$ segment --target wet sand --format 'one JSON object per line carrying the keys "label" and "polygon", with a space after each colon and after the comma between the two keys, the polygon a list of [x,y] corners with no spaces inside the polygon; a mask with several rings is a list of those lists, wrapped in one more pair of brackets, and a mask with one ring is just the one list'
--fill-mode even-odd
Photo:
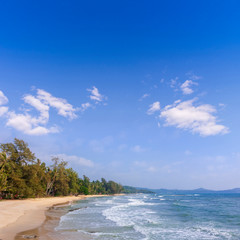
{"label": "wet sand", "polygon": [[51,207],[45,212],[45,216],[46,216],[45,220],[40,227],[26,231],[21,232],[19,233],[15,236],[15,240],[26,240],[27,238],[39,240],[51,240],[60,239],[60,238],[59,234],[53,229],[58,226],[61,216],[65,215],[68,211],[66,208],[66,205],[55,205]]}
{"label": "wet sand", "polygon": [[[105,195],[90,195],[86,196],[76,196],[60,197],[42,198],[22,200],[8,200],[0,201],[0,240],[14,240],[15,238],[22,239],[29,239],[30,236],[33,240],[35,236],[44,236],[48,237],[44,233],[45,230],[53,231],[54,227],[50,226],[58,223],[59,219],[63,213],[60,211],[58,211],[59,217],[55,216],[52,220],[48,214],[51,215],[51,211],[47,212],[46,211],[53,206],[57,204],[67,204],[75,201],[84,199],[86,197],[100,197]],[[22,236],[26,234],[28,236]],[[47,239],[52,239],[50,238],[44,238]]]}

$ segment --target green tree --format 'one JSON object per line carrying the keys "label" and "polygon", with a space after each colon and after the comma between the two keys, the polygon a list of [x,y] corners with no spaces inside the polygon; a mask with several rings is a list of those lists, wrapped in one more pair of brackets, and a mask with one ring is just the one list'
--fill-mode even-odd
{"label": "green tree", "polygon": [[33,164],[35,160],[35,156],[31,151],[28,146],[28,144],[23,141],[16,138],[15,138],[13,143],[11,143],[1,144],[0,147],[2,151],[2,154],[6,154],[6,158],[8,159],[8,168],[7,172],[4,173],[8,175],[7,176],[7,180],[5,179],[6,177],[3,177],[7,183],[7,191],[9,192],[9,196],[12,198],[27,197],[26,192],[28,188],[24,179],[24,167],[28,165],[29,164]]}
{"label": "green tree", "polygon": [[62,187],[58,185],[60,184],[64,174],[63,171],[63,170],[67,164],[66,162],[62,161],[57,157],[53,157],[52,159],[53,163],[47,170],[47,174],[46,179],[47,179],[46,190],[46,196],[53,195],[57,192],[59,193],[61,190],[57,188],[61,188]]}
{"label": "green tree", "polygon": [[27,144],[22,140],[15,138],[13,143],[0,144],[0,198],[22,198],[31,197],[54,196],[70,195],[85,194],[85,195],[92,194],[112,194],[122,192],[122,186],[114,181],[107,182],[103,177],[100,181],[96,180],[91,182],[89,178],[84,175],[83,179],[79,178],[77,173],[71,168],[66,168],[67,162],[56,157],[52,157],[53,164],[50,166],[46,166],[46,164],[38,159],[36,160],[34,152],[33,154]]}
{"label": "green tree", "polygon": [[68,178],[69,190],[69,194],[72,195],[77,195],[79,192],[79,178],[77,172],[76,172],[71,168],[67,169],[66,168],[66,173]]}
{"label": "green tree", "polygon": [[36,158],[34,153],[32,153],[27,143],[26,143],[22,140],[15,138],[14,141],[14,143],[10,143],[2,144],[0,146],[1,150],[6,153],[7,156],[10,157],[11,161],[12,161],[16,164],[21,165],[26,165],[30,163],[34,163]]}
{"label": "green tree", "polygon": [[2,196],[2,192],[7,190],[7,184],[8,186],[7,178],[8,174],[7,176],[9,165],[8,158],[5,152],[1,152],[3,153],[0,153],[0,197]]}

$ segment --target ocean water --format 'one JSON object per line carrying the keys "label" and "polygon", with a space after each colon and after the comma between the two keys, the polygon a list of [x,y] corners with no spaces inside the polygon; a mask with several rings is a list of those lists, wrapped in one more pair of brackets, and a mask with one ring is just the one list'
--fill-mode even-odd
{"label": "ocean water", "polygon": [[156,194],[137,194],[135,195],[130,195],[95,198],[91,198],[81,201],[75,203],[69,207],[69,211],[66,215],[62,216],[59,225],[55,229],[60,236],[62,240],[88,239],[109,240],[175,240],[196,240],[225,239],[240,240],[240,194],[229,194],[225,195],[201,194],[166,195]]}

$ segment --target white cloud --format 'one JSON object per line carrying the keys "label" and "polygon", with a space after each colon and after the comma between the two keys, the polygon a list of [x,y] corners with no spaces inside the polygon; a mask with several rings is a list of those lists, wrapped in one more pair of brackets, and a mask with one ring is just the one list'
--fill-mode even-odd
{"label": "white cloud", "polygon": [[73,155],[59,154],[56,155],[59,157],[59,158],[64,160],[70,163],[70,164],[72,163],[77,164],[81,166],[92,167],[94,166],[94,163],[92,161],[85,158]]}
{"label": "white cloud", "polygon": [[[76,112],[79,110],[84,111],[92,106],[89,102],[81,104],[81,108],[75,108],[64,99],[55,97],[51,94],[41,89],[37,89],[37,93],[36,96],[30,95],[25,95],[23,98],[24,102],[32,107],[39,112],[39,115],[34,115],[34,113],[30,112],[32,109],[26,111],[22,113],[17,113],[14,111],[9,111],[7,107],[1,105],[8,103],[7,97],[0,90],[0,117],[5,116],[7,119],[6,126],[12,127],[17,130],[29,135],[45,135],[49,133],[55,133],[59,132],[59,128],[55,126],[49,127],[46,126],[49,120],[49,113],[50,107],[55,108],[58,114],[70,120],[77,118]],[[105,97],[99,94],[98,90],[94,86],[92,93],[96,101],[100,101],[101,99],[105,99]]]}
{"label": "white cloud", "polygon": [[[27,95],[24,96],[23,99],[25,103],[31,106],[39,112],[39,116],[35,116],[32,114],[26,113],[17,113],[14,111],[8,111],[8,107],[0,107],[0,117],[4,114],[8,117],[7,118],[6,126],[12,127],[17,130],[29,135],[45,135],[49,133],[56,133],[60,130],[55,126],[50,127],[46,127],[49,120],[49,111],[50,107],[54,107],[58,110],[58,114],[67,118],[72,119],[76,117],[75,113],[76,109],[64,99],[54,97],[49,93],[43,90],[39,89],[37,91],[37,96]],[[7,103],[7,99],[1,96],[4,96],[1,91],[0,95],[3,100],[1,102]]]}
{"label": "white cloud", "polygon": [[8,111],[8,107],[4,106],[1,106],[2,105],[4,105],[8,103],[8,99],[1,90],[0,90],[0,117],[4,116]]}
{"label": "white cloud", "polygon": [[46,124],[48,122],[49,118],[49,106],[43,103],[38,99],[35,97],[31,95],[25,95],[23,99],[25,102],[26,103],[30,105],[40,112],[40,116],[37,121],[38,121],[38,123]]}
{"label": "white cloud", "polygon": [[202,78],[201,76],[196,75],[192,72],[191,71],[187,73],[186,74],[190,80],[198,80]]}
{"label": "white cloud", "polygon": [[212,106],[207,104],[196,106],[192,105],[196,99],[192,99],[194,100],[184,101],[185,102],[176,101],[173,105],[169,105],[164,108],[161,113],[160,117],[165,119],[166,123],[165,126],[175,126],[181,129],[189,130],[194,133],[198,133],[202,136],[207,136],[220,134],[224,134],[228,133],[228,128],[223,125],[217,124],[217,118],[213,115],[217,110]]}
{"label": "white cloud", "polygon": [[2,117],[4,115],[8,112],[8,107],[2,106],[4,107],[0,107],[0,117]]}
{"label": "white cloud", "polygon": [[149,106],[149,108],[147,112],[148,115],[151,115],[157,111],[160,111],[160,102],[158,101],[156,102],[155,102]]}
{"label": "white cloud", "polygon": [[8,103],[8,99],[0,89],[0,116],[0,117],[5,116],[8,111],[8,107],[2,106],[1,105],[4,105]]}
{"label": "white cloud", "polygon": [[0,89],[0,105],[4,105],[8,103],[8,99]]}
{"label": "white cloud", "polygon": [[81,104],[81,111],[83,112],[92,106],[88,101],[87,103],[85,103]]}
{"label": "white cloud", "polygon": [[57,98],[53,96],[49,93],[41,89],[38,89],[37,92],[37,98],[42,101],[45,105],[48,105],[58,110],[58,114],[62,116],[70,119],[70,120],[75,118],[78,116],[74,113],[78,110],[76,109],[64,99],[60,98]]}
{"label": "white cloud", "polygon": [[186,80],[180,87],[184,95],[185,93],[185,95],[192,94],[193,92],[193,91],[191,87],[194,85],[197,85],[197,83],[196,83],[191,80]]}
{"label": "white cloud", "polygon": [[44,135],[50,133],[55,133],[60,131],[55,127],[47,128],[43,126],[39,126],[39,125],[41,122],[40,118],[35,118],[28,114],[17,114],[14,112],[9,112],[8,117],[8,119],[6,125],[14,128],[17,130],[29,135]]}
{"label": "white cloud", "polygon": [[106,98],[104,95],[100,94],[98,89],[94,86],[93,85],[93,89],[87,89],[88,92],[89,90],[90,94],[91,92],[90,99],[95,101],[97,102],[101,102],[105,100]]}
{"label": "white cloud", "polygon": [[151,95],[146,93],[144,94],[143,94],[139,100],[140,101],[141,101],[146,98],[150,96]]}

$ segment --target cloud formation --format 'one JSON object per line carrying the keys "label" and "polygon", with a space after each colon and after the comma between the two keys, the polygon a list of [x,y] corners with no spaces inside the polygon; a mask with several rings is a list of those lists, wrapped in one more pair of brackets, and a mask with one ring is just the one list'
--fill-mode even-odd
{"label": "cloud formation", "polygon": [[8,107],[2,106],[0,106],[0,117],[4,116],[8,111]]}
{"label": "cloud formation", "polygon": [[54,133],[59,132],[58,128],[56,127],[52,127],[48,128],[44,126],[41,126],[42,122],[41,116],[37,118],[33,117],[30,115],[26,113],[24,114],[17,114],[13,111],[8,113],[8,119],[6,125],[24,133],[24,134],[33,135],[44,135],[50,133]]}
{"label": "cloud formation", "polygon": [[88,92],[89,90],[90,94],[91,92],[90,99],[95,101],[97,102],[101,102],[107,99],[106,98],[104,95],[100,94],[98,89],[97,89],[94,85],[92,89],[87,89]]}
{"label": "cloud formation", "polygon": [[[173,126],[177,128],[190,131],[190,132],[199,134],[201,136],[208,136],[228,133],[229,129],[224,125],[220,124],[216,116],[217,111],[214,106],[207,104],[197,104],[197,97],[186,101],[178,100],[174,102],[174,103],[163,108],[160,108],[160,102],[155,102],[148,107],[147,114],[151,115],[156,112],[160,112],[158,120],[162,119],[166,122],[162,125],[159,121],[157,121],[158,127],[163,126]],[[182,83],[179,83],[178,77],[171,79],[169,83],[171,88],[177,91],[181,90],[184,95],[189,95],[194,93],[193,87],[198,85],[197,80],[202,78],[189,71],[186,75],[188,80],[186,80]],[[220,107],[224,109],[225,104],[221,104]]]}
{"label": "cloud formation", "polygon": [[[8,104],[8,99],[1,90],[0,93],[0,117],[7,117],[6,126],[11,127],[25,134],[32,135],[45,135],[49,133],[55,133],[59,132],[59,128],[57,126],[47,127],[49,120],[49,114],[50,108],[57,109],[57,114],[70,120],[77,118],[76,112],[80,110],[83,112],[94,105],[88,102],[81,104],[81,108],[75,108],[72,104],[68,103],[66,99],[54,97],[52,94],[42,89],[37,89],[37,92],[35,96],[28,94],[23,97],[23,102],[33,108],[26,110],[21,113],[17,113],[13,110],[10,111],[8,107],[2,105]],[[87,90],[92,92],[90,98],[96,102],[100,102],[107,98],[100,94],[97,88],[93,86],[93,90]],[[40,114],[35,115],[30,111],[35,110]]]}
{"label": "cloud formation", "polygon": [[146,93],[144,94],[143,94],[139,100],[140,101],[141,101],[146,98],[150,96],[151,95]]}
{"label": "cloud formation", "polygon": [[92,106],[89,102],[87,102],[82,104],[81,105],[81,111],[84,112],[85,111]]}
{"label": "cloud formation", "polygon": [[0,89],[0,117],[5,115],[8,111],[8,107],[4,106],[1,106],[6,104],[8,103],[8,99]]}
{"label": "cloud formation", "polygon": [[192,81],[193,80],[186,80],[180,87],[183,93],[184,94],[186,95],[191,94],[193,93],[193,89],[191,87],[194,85],[198,85],[197,83]]}
{"label": "cloud formation", "polygon": [[31,95],[25,95],[23,99],[25,103],[29,104],[31,106],[36,109],[36,110],[40,112],[40,115],[37,121],[39,123],[46,124],[48,122],[49,118],[49,106],[43,103],[37,98]]}
{"label": "cloud formation", "polygon": [[147,112],[148,115],[152,115],[154,113],[158,111],[160,111],[160,103],[161,102],[157,101],[155,102],[149,106],[149,108]]}
{"label": "cloud formation", "polygon": [[[47,127],[49,120],[49,114],[50,108],[56,109],[58,115],[62,116],[70,120],[77,118],[76,112],[80,110],[83,112],[93,105],[89,102],[81,104],[81,108],[75,108],[72,104],[68,103],[66,99],[60,98],[55,97],[50,93],[42,89],[37,89],[37,92],[35,96],[28,94],[23,97],[23,102],[33,108],[26,110],[21,113],[17,113],[13,110],[10,111],[7,106],[1,106],[8,103],[8,99],[1,90],[0,93],[0,117],[6,117],[6,126],[11,127],[25,134],[32,135],[45,135],[49,133],[55,133],[59,132],[59,128],[57,126]],[[97,88],[93,87],[90,98],[96,102],[102,101],[105,97],[99,93]],[[36,110],[39,114],[35,116],[32,112],[32,110]]]}
{"label": "cloud formation", "polygon": [[74,113],[78,110],[75,108],[64,99],[60,98],[57,98],[53,96],[49,93],[41,89],[38,89],[37,92],[37,98],[42,101],[45,105],[52,107],[58,110],[58,114],[71,120],[75,118],[77,118],[77,115]]}
{"label": "cloud formation", "polygon": [[37,89],[37,95],[35,96],[28,94],[23,97],[24,102],[29,105],[34,109],[39,112],[39,116],[34,116],[27,112],[21,113],[17,113],[14,111],[9,111],[7,114],[7,121],[6,126],[12,127],[17,130],[29,135],[45,135],[49,133],[55,133],[59,132],[59,128],[55,126],[49,127],[46,126],[49,120],[49,111],[51,107],[56,109],[58,114],[62,116],[71,120],[78,116],[74,113],[78,110],[75,108],[64,99],[55,97],[50,94],[50,93],[45,91],[41,89]]}
{"label": "cloud formation", "polygon": [[4,105],[8,103],[8,99],[0,89],[0,105]]}
{"label": "cloud formation", "polygon": [[165,119],[165,126],[174,126],[181,129],[189,130],[193,133],[197,133],[203,136],[207,136],[220,134],[224,134],[228,133],[228,128],[223,125],[217,124],[217,119],[213,114],[217,111],[214,107],[208,104],[198,105],[199,106],[194,106],[195,99],[182,102],[179,100],[175,102],[171,105],[166,106],[162,111],[160,115],[161,118]]}

